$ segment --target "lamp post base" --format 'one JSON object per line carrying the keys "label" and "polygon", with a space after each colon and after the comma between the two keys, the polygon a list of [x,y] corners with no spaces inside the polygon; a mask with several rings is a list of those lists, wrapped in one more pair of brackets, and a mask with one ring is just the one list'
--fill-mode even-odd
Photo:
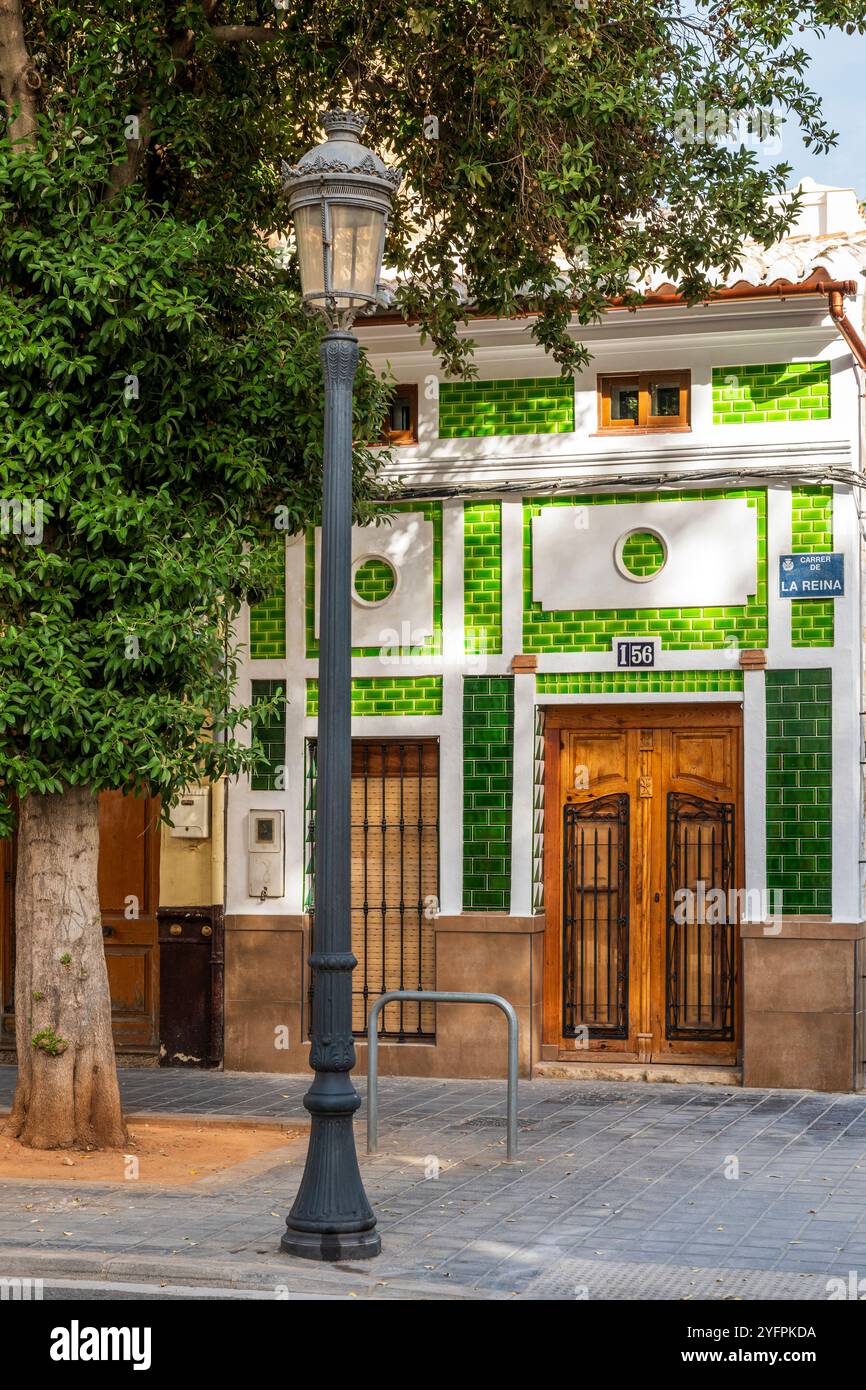
{"label": "lamp post base", "polygon": [[381,1251],[381,1238],[376,1230],[354,1233],[327,1233],[296,1231],[289,1228],[281,1239],[280,1247],[283,1252],[296,1257],[324,1262],[347,1262],[377,1257]]}

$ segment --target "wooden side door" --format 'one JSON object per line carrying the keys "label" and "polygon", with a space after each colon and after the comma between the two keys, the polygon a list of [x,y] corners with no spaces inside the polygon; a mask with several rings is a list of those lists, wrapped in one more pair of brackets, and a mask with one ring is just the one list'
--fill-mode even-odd
{"label": "wooden side door", "polygon": [[117,1047],[145,1051],[158,1049],[159,990],[157,918],[159,883],[159,801],[151,798],[138,798],[108,791],[100,795],[100,833],[99,888],[105,950],[111,994],[114,1037]]}
{"label": "wooden side door", "polygon": [[[158,1048],[159,972],[156,910],[159,890],[159,800],[127,797],[118,792],[101,793],[99,804],[100,832],[99,887],[105,949],[111,994],[114,1037],[119,1049],[150,1051]],[[0,841],[0,986],[2,990],[2,1040],[14,1047],[14,889],[15,839]]]}
{"label": "wooden side door", "polygon": [[13,916],[15,857],[15,843],[13,838],[0,839],[0,1046],[15,1048],[13,983],[14,979],[14,920]]}

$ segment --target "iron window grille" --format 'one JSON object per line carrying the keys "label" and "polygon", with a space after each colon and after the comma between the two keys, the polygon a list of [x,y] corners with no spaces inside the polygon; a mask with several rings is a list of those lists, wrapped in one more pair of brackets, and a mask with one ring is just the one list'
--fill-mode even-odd
{"label": "iron window grille", "polygon": [[[437,740],[352,740],[352,848],[351,877],[352,950],[359,962],[352,977],[353,1034],[363,1038],[371,1006],[382,994],[394,990],[431,990],[435,989],[434,926],[438,914],[439,752]],[[435,1036],[435,1005],[412,1001],[396,1001],[381,1010],[378,1036],[399,1041],[433,1040]],[[306,846],[306,906],[315,943],[315,914],[316,740],[307,741]]]}
{"label": "iron window grille", "polygon": [[734,1008],[736,969],[735,949],[737,917],[735,886],[735,806],[673,792],[668,794],[668,845],[666,1035],[669,1040],[732,1041],[735,1036]]}
{"label": "iron window grille", "polygon": [[564,809],[563,917],[563,1036],[576,1038],[585,1027],[590,1038],[625,1038],[628,1034],[629,797],[625,793],[599,798],[584,804],[567,804]]}

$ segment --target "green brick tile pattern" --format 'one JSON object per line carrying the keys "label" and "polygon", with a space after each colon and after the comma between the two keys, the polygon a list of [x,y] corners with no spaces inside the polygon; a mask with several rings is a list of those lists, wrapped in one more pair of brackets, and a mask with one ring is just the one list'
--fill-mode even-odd
{"label": "green brick tile pattern", "polygon": [[[833,548],[833,491],[831,486],[818,486],[792,489],[792,548],[795,553],[809,553],[830,552]],[[834,601],[830,599],[791,600],[792,646],[800,647],[834,646]]]}
{"label": "green brick tile pattern", "polygon": [[739,670],[629,671],[550,673],[539,674],[536,679],[536,692],[540,695],[595,695],[622,694],[734,692],[743,691],[743,672]]}
{"label": "green brick tile pattern", "polygon": [[[437,716],[442,714],[442,676],[423,676],[419,677],[358,677],[353,679],[351,697],[352,714],[357,716],[422,715]],[[306,715],[313,716],[318,715],[318,679],[308,679],[306,683]]]}
{"label": "green brick tile pattern", "polygon": [[[262,746],[263,758],[255,772],[251,774],[251,790],[282,790],[286,760],[286,735],[285,702],[284,698],[277,707],[277,711],[253,717],[253,732],[255,740]],[[256,705],[272,701],[275,697],[284,693],[285,687],[283,682],[278,680],[254,680],[251,684],[252,705]]]}
{"label": "green brick tile pattern", "polygon": [[[575,506],[613,505],[648,501],[646,494],[592,494],[533,499],[524,501],[524,585],[523,650],[528,653],[577,651],[588,652],[610,651],[615,636],[659,637],[663,651],[720,649],[732,643],[741,648],[764,648],[768,642],[767,585],[766,490],[705,490],[653,493],[653,501],[674,506],[680,501],[744,498],[757,510],[758,558],[757,593],[740,606],[695,608],[576,610],[546,611],[532,599],[532,542],[531,519],[546,506],[568,505]],[[591,552],[592,518],[587,531],[576,533],[587,549],[588,563],[592,562]]]}
{"label": "green brick tile pattern", "polygon": [[665,559],[665,550],[661,540],[649,531],[634,532],[624,543],[621,557],[624,567],[632,574],[639,577],[654,575],[661,569]]}
{"label": "green brick tile pattern", "polygon": [[712,371],[713,421],[716,425],[734,424],[773,423],[830,419],[830,361],[811,362],[717,367]]}
{"label": "green brick tile pattern", "polygon": [[510,907],[511,852],[511,815],[513,772],[514,677],[466,677],[464,681],[464,727],[463,910],[494,910],[508,912]]}
{"label": "green brick tile pattern", "polygon": [[502,652],[502,561],[501,502],[464,503],[464,604],[465,650],[472,653],[484,652],[494,654]]}
{"label": "green brick tile pattern", "polygon": [[830,670],[767,671],[766,673],[767,753],[767,889],[781,890],[783,911],[794,915],[832,912],[832,756],[831,733],[832,690]]}
{"label": "green brick tile pattern", "polygon": [[[433,525],[433,634],[422,643],[410,648],[397,648],[388,643],[389,652],[412,650],[414,654],[429,655],[442,651],[442,507],[439,501],[418,501],[390,505],[383,512],[384,516],[405,511],[419,513]],[[315,538],[313,528],[309,528],[306,535],[305,566],[306,640],[306,657],[313,660],[319,656],[319,645],[315,634],[314,611],[315,561]],[[376,656],[380,654],[380,647],[353,648],[353,656]]]}
{"label": "green brick tile pattern", "polygon": [[574,430],[574,387],[572,379],[558,377],[442,383],[439,389],[439,435],[442,439],[570,432]]}
{"label": "green brick tile pattern", "polygon": [[365,560],[358,566],[354,576],[354,590],[359,599],[370,604],[376,604],[386,599],[393,592],[396,581],[395,572],[387,562],[377,557],[372,557]]}
{"label": "green brick tile pattern", "polygon": [[[285,585],[285,570],[283,566],[280,580],[268,598],[250,607],[250,659],[255,660],[285,659],[286,654]],[[279,544],[284,547],[282,539]]]}

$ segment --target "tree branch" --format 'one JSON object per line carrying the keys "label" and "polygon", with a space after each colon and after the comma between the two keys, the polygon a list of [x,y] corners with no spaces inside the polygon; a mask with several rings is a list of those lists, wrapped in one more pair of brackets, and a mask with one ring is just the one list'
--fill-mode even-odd
{"label": "tree branch", "polygon": [[211,26],[210,35],[216,42],[229,43],[248,41],[259,43],[269,42],[279,40],[282,36],[281,31],[267,27],[238,25],[227,25],[225,26]]}
{"label": "tree branch", "polygon": [[8,134],[13,145],[19,144],[32,149],[36,142],[37,115],[36,93],[41,85],[41,79],[31,60],[25,41],[22,14],[22,0],[0,0],[0,96],[8,115]]}
{"label": "tree branch", "polygon": [[[149,143],[151,132],[150,112],[146,100],[142,97],[138,115],[139,134],[137,138],[126,140],[127,153],[125,159],[113,166],[109,179],[107,196],[110,200],[121,190],[130,186],[136,181]],[[173,42],[171,52],[176,64],[184,64],[193,50],[196,36],[192,30],[188,30]],[[205,20],[209,21],[218,7],[220,0],[203,0],[202,9]],[[5,0],[0,0],[1,7]]]}

